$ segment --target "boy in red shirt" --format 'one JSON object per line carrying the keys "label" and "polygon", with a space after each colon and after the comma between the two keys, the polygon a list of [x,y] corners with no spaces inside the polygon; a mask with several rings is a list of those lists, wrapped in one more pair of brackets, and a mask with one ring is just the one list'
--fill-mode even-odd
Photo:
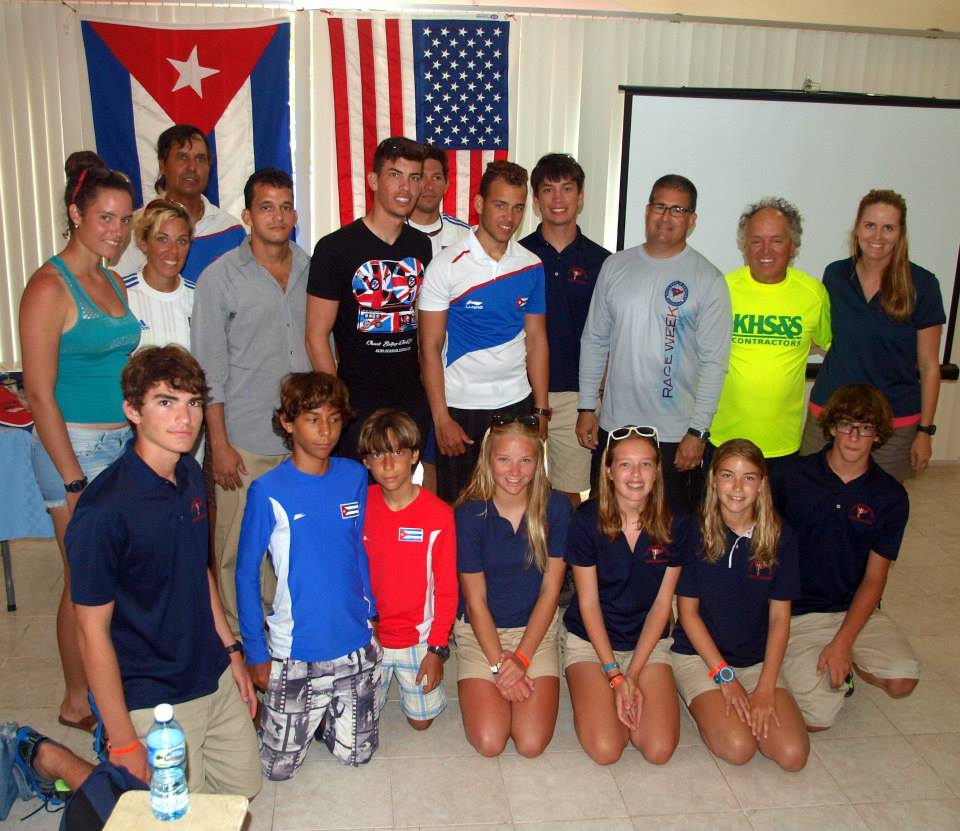
{"label": "boy in red shirt", "polygon": [[359,454],[377,484],[369,487],[364,529],[364,543],[369,559],[371,583],[379,615],[377,636],[384,648],[380,708],[384,706],[394,674],[400,683],[402,709],[410,725],[424,731],[446,707],[446,695],[442,683],[444,662],[449,656],[448,638],[455,616],[458,599],[456,568],[456,535],[453,512],[447,504],[411,480],[420,455],[421,435],[411,416],[397,410],[383,409],[374,412],[363,424],[358,441]]}

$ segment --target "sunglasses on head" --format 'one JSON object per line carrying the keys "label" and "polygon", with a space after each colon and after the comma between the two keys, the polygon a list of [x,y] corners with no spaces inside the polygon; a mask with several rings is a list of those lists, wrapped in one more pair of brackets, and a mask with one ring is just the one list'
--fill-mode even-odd
{"label": "sunglasses on head", "polygon": [[533,414],[510,415],[508,414],[494,414],[491,420],[491,426],[496,427],[504,427],[511,424],[516,423],[539,430],[539,419],[537,415]]}
{"label": "sunglasses on head", "polygon": [[620,441],[628,438],[632,435],[644,438],[652,439],[655,445],[659,448],[659,438],[657,428],[649,426],[626,425],[615,429],[608,433],[606,445],[605,449],[609,449],[610,443],[613,440]]}

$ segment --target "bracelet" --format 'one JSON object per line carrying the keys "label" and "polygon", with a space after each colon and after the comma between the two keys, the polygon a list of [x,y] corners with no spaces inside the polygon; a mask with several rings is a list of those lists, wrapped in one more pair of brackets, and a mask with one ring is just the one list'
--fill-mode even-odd
{"label": "bracelet", "polygon": [[614,689],[621,683],[626,679],[622,672],[618,672],[617,674],[612,677],[609,681],[609,685],[611,689]]}
{"label": "bracelet", "polygon": [[723,661],[709,671],[708,676],[710,679],[714,679],[718,672],[720,672],[723,668],[728,666],[727,662]]}
{"label": "bracelet", "polygon": [[109,742],[107,742],[108,751],[112,755],[120,755],[133,752],[142,744],[138,738],[129,746],[121,748],[116,748]]}
{"label": "bracelet", "polygon": [[529,669],[530,665],[530,659],[519,650],[515,650],[514,655],[523,665],[525,669]]}
{"label": "bracelet", "polygon": [[616,661],[610,662],[612,663],[603,664],[602,668],[602,672],[605,674],[610,671],[615,669],[618,670],[620,669],[620,664]]}

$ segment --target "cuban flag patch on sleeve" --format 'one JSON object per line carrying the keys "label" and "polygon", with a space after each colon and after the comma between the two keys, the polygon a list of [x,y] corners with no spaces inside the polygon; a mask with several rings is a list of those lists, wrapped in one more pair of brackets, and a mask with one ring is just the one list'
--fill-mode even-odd
{"label": "cuban flag patch on sleeve", "polygon": [[419,543],[423,541],[424,537],[424,532],[422,528],[410,528],[400,527],[398,534],[398,542],[410,542]]}
{"label": "cuban flag patch on sleeve", "polygon": [[360,511],[359,502],[353,501],[354,502],[342,503],[339,506],[342,519],[358,518]]}

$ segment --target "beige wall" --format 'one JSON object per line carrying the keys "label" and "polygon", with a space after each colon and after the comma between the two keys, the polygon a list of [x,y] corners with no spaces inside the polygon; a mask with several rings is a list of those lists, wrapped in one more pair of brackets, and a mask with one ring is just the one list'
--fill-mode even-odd
{"label": "beige wall", "polygon": [[[622,11],[663,15],[681,14],[691,17],[784,22],[830,26],[857,27],[868,29],[924,30],[933,28],[960,34],[960,2],[956,0],[793,0],[789,3],[782,0],[512,0],[420,0],[416,6],[487,6],[522,9],[582,10],[613,13]],[[322,6],[328,8],[357,8],[353,0],[326,0]],[[380,0],[378,7],[410,7],[410,3],[396,0]]]}
{"label": "beige wall", "polygon": [[955,32],[960,31],[960,3],[955,0],[795,0],[791,2],[764,0],[624,0],[620,5],[633,11],[727,18],[797,22],[828,25],[921,30],[935,28]]}

